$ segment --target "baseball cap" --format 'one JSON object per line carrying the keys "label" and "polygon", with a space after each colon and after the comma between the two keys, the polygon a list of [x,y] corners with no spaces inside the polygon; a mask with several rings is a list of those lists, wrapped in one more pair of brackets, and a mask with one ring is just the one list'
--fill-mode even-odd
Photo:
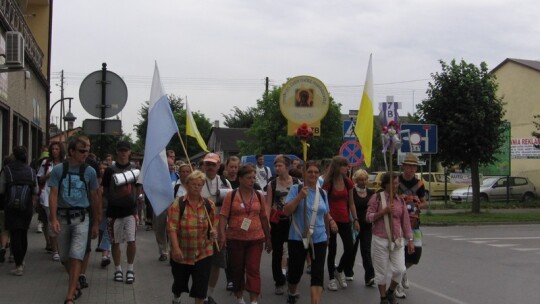
{"label": "baseball cap", "polygon": [[218,154],[214,153],[207,153],[203,160],[205,162],[220,163],[220,156]]}
{"label": "baseball cap", "polygon": [[119,141],[116,146],[116,150],[131,150],[130,143],[126,141]]}

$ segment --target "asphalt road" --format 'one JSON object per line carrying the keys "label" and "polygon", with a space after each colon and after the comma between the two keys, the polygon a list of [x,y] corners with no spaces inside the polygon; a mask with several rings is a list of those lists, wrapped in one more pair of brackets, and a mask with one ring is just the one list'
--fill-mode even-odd
{"label": "asphalt road", "polygon": [[[480,303],[500,304],[513,303],[539,303],[540,269],[540,225],[487,225],[480,226],[424,227],[424,243],[423,254],[420,264],[411,268],[408,272],[411,288],[407,290],[408,298],[399,303],[475,304]],[[99,267],[100,253],[93,253],[87,274],[90,286],[76,303],[171,303],[171,291],[172,277],[168,263],[158,261],[158,252],[153,233],[146,231],[143,226],[138,232],[137,255],[135,264],[136,282],[132,285],[113,282],[112,277],[114,270],[111,264],[106,270]],[[67,276],[58,262],[52,262],[49,255],[43,252],[43,236],[34,233],[33,227],[29,234],[29,246],[24,277],[15,277],[7,273],[14,265],[9,263],[0,264],[0,303],[61,303],[64,298]],[[358,256],[355,267],[356,280],[349,283],[349,288],[335,292],[327,291],[323,293],[322,303],[380,303],[376,288],[363,286],[361,260]],[[270,267],[270,254],[263,253],[261,268],[263,287],[260,303],[285,303],[287,297],[274,295],[274,287]],[[215,292],[215,298],[219,304],[236,302],[233,296],[225,290],[225,282],[223,273]],[[309,277],[305,274],[299,288],[301,295],[299,303],[309,303]],[[184,293],[181,303],[194,303]]]}

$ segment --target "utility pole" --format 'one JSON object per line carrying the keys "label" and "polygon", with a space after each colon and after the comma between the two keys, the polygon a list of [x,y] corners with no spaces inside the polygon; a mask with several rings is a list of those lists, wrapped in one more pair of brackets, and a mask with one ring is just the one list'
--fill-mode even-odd
{"label": "utility pole", "polygon": [[266,77],[265,80],[265,95],[268,96],[269,88],[269,77]]}
{"label": "utility pole", "polygon": [[61,81],[60,85],[61,93],[61,101],[60,120],[60,129],[61,133],[64,129],[66,129],[65,123],[62,119],[64,116],[64,101],[63,103],[64,97],[64,70],[61,70]]}

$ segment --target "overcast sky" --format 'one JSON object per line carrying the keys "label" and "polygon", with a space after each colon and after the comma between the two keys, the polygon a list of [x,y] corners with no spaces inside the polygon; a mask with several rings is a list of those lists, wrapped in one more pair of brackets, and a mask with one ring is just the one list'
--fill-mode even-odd
{"label": "overcast sky", "polygon": [[[91,117],[82,108],[78,97],[80,84],[86,75],[101,68],[102,61],[125,80],[128,88],[128,102],[121,114],[124,132],[134,134],[133,125],[139,121],[138,111],[149,96],[154,64],[157,60],[166,93],[188,98],[191,110],[203,113],[211,121],[220,120],[223,127],[223,114],[230,114],[233,107],[254,107],[264,91],[264,78],[269,77],[271,85],[282,85],[289,77],[308,75],[318,78],[326,85],[331,96],[342,105],[342,113],[358,109],[370,54],[373,54],[373,68],[375,103],[384,102],[388,94],[403,105],[400,115],[413,112],[414,106],[427,96],[425,92],[432,73],[440,71],[439,61],[463,60],[477,65],[484,60],[491,70],[506,58],[540,60],[540,2],[533,0],[458,0],[446,1],[426,0],[380,1],[333,0],[270,1],[264,0],[128,0],[97,0],[89,1],[55,0],[53,11],[51,103],[60,98],[60,71],[65,70],[65,97],[75,97],[72,111],[77,118],[75,126],[82,125],[83,120]],[[56,123],[60,112],[56,107],[52,114],[52,121]]]}

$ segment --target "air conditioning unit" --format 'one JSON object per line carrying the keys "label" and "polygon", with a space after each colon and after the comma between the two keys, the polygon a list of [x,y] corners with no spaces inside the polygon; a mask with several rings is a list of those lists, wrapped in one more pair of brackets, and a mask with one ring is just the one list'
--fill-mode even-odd
{"label": "air conditioning unit", "polygon": [[24,67],[24,38],[20,32],[12,31],[7,31],[6,34],[6,60],[5,62],[7,66],[14,67]]}

